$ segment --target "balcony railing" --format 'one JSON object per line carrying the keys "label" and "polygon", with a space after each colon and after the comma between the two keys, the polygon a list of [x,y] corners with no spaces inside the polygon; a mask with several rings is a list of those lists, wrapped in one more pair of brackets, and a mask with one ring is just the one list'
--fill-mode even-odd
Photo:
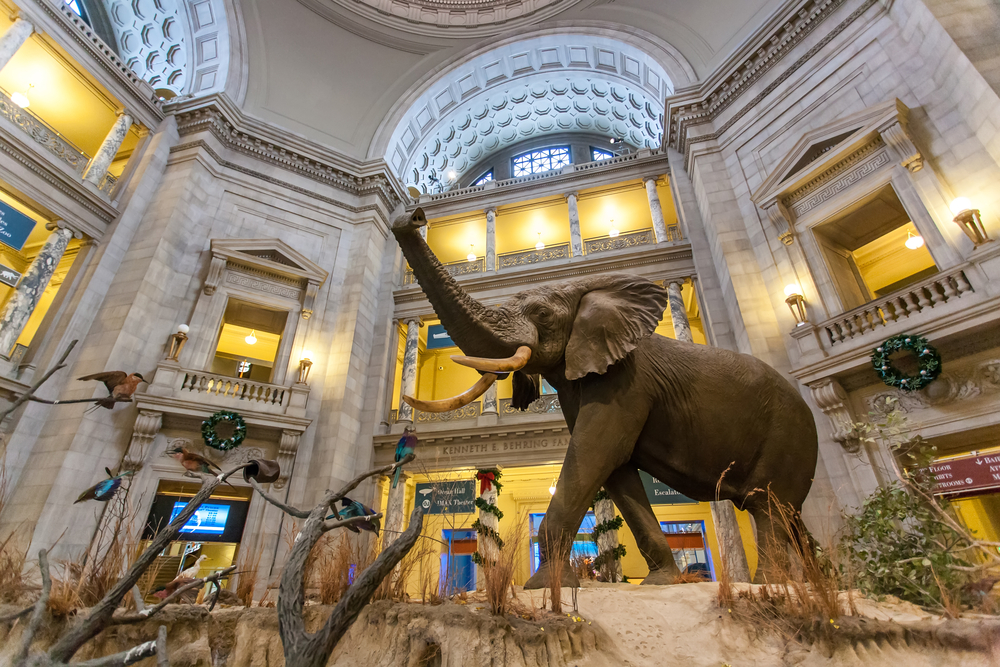
{"label": "balcony railing", "polygon": [[[498,413],[502,419],[509,419],[528,414],[538,415],[547,414],[561,415],[561,407],[556,394],[542,396],[531,404],[525,412],[513,408],[511,399],[499,399],[498,404]],[[440,413],[428,413],[414,410],[414,422],[419,423],[448,423],[461,421],[474,420],[482,415],[481,402],[477,401],[456,410]],[[392,409],[389,415],[389,423],[394,425],[398,420],[398,410]]]}
{"label": "balcony railing", "polygon": [[655,236],[652,228],[629,232],[621,233],[614,237],[608,236],[595,237],[584,240],[584,250],[588,255],[597,253],[636,247],[655,243]]}
{"label": "balcony railing", "polygon": [[[481,273],[485,271],[485,257],[481,257],[474,261],[462,260],[443,264],[445,270],[453,276],[458,277],[468,275]],[[408,285],[415,284],[416,281],[411,268],[407,268],[403,281],[403,286]]]}
{"label": "balcony railing", "polygon": [[888,326],[892,323],[902,321],[925,310],[931,309],[960,298],[974,291],[964,271],[960,269],[947,273],[943,273],[867,304],[819,325],[824,334],[824,343],[834,346],[862,336],[871,331]]}
{"label": "balcony railing", "polygon": [[185,371],[178,375],[182,378],[179,389],[182,397],[187,393],[197,395],[199,399],[215,404],[228,404],[234,406],[246,405],[248,408],[271,412],[281,412],[287,401],[288,387],[257,382],[242,378],[236,378],[196,371]]}
{"label": "balcony railing", "polygon": [[0,90],[0,115],[12,122],[32,139],[69,166],[78,177],[82,175],[90,159],[88,155],[64,138],[54,129],[29,111],[16,105],[4,91]]}
{"label": "balcony railing", "polygon": [[497,254],[499,270],[559,259],[568,259],[570,255],[570,247],[568,243],[547,246],[540,250],[534,248],[527,250]]}

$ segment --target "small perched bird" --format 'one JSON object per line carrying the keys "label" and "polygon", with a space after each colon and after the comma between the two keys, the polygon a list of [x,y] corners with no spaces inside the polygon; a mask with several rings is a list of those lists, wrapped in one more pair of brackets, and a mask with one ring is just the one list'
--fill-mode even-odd
{"label": "small perched bird", "polygon": [[160,599],[165,599],[175,592],[179,588],[196,580],[203,561],[207,559],[207,555],[204,554],[199,556],[192,566],[181,571],[175,578],[160,589],[155,592],[154,596]]}
{"label": "small perched bird", "polygon": [[217,465],[206,458],[196,453],[192,452],[181,446],[175,446],[165,452],[176,459],[188,472],[196,472],[210,474],[215,474],[222,471]]}
{"label": "small perched bird", "polygon": [[[412,426],[408,426],[404,428],[403,435],[398,442],[396,447],[394,461],[398,463],[409,454],[413,453],[418,442],[417,437]],[[401,472],[401,467],[397,467],[395,471],[391,487],[396,488]]]}
{"label": "small perched bird", "polygon": [[96,500],[104,502],[110,500],[121,486],[124,477],[134,475],[134,470],[128,470],[120,472],[116,475],[112,474],[109,468],[105,467],[105,471],[110,479],[100,481],[80,494],[74,504],[89,500]]}
{"label": "small perched bird", "polygon": [[[378,513],[358,502],[345,497],[341,499],[342,509],[339,513],[339,519],[346,519],[361,516],[371,516]],[[373,532],[378,536],[380,529],[380,519],[373,519],[368,521],[346,526],[352,532],[358,533],[362,530]],[[331,515],[329,518],[336,518]]]}
{"label": "small perched bird", "polygon": [[130,401],[140,382],[146,382],[141,374],[137,373],[129,374],[123,371],[107,371],[77,378],[81,381],[98,381],[103,383],[110,392],[109,396],[96,402],[94,408],[101,407],[112,409],[117,401]]}

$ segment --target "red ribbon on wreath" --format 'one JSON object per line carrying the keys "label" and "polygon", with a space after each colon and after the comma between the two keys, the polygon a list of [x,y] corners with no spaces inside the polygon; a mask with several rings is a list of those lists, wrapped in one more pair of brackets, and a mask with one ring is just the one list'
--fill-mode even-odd
{"label": "red ribbon on wreath", "polygon": [[490,472],[477,472],[477,479],[481,480],[480,491],[481,495],[490,489],[495,479],[494,473]]}

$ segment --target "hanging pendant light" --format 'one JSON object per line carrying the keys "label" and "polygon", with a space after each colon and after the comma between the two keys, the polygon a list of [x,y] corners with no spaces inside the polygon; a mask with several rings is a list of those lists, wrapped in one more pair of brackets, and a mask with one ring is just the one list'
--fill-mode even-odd
{"label": "hanging pendant light", "polygon": [[911,250],[915,250],[920,248],[924,246],[924,240],[922,236],[913,234],[912,232],[908,230],[908,237],[904,243],[907,248]]}
{"label": "hanging pendant light", "polygon": [[610,224],[609,237],[613,238],[618,237],[620,232],[615,225],[614,219],[610,219]]}
{"label": "hanging pendant light", "polygon": [[28,94],[33,86],[33,84],[29,84],[28,88],[25,93],[15,92],[11,95],[11,101],[19,107],[26,110],[30,105],[30,101],[28,97]]}
{"label": "hanging pendant light", "polygon": [[545,244],[541,239],[541,232],[538,232],[538,241],[535,245],[535,249],[539,251],[544,250],[545,246]]}
{"label": "hanging pendant light", "polygon": [[474,251],[474,244],[470,244],[470,251],[468,255],[467,256],[467,260],[470,262],[475,262],[477,258],[477,257]]}
{"label": "hanging pendant light", "polygon": [[256,344],[257,340],[255,334],[255,330],[252,330],[250,334],[246,336],[244,340],[248,345],[252,345]]}
{"label": "hanging pendant light", "polygon": [[556,491],[556,487],[557,481],[554,479],[551,484],[548,490],[550,494],[550,495],[554,496],[554,495]]}

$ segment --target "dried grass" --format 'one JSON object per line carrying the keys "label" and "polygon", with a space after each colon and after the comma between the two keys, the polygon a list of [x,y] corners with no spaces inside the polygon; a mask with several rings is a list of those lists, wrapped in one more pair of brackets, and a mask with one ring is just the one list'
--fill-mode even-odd
{"label": "dried grass", "polygon": [[493,614],[504,616],[512,610],[511,603],[516,600],[516,595],[513,589],[514,576],[520,564],[522,538],[527,531],[528,519],[527,514],[522,514],[507,531],[503,538],[504,546],[499,551],[496,563],[484,558],[482,567],[485,595]]}
{"label": "dried grass", "polygon": [[258,540],[256,547],[252,549],[241,550],[237,565],[238,579],[235,594],[246,607],[251,607],[253,603],[253,598],[259,579],[259,566],[263,551],[263,540]]}
{"label": "dried grass", "polygon": [[550,544],[546,552],[548,559],[544,565],[547,569],[549,585],[548,589],[551,605],[551,611],[562,614],[562,601],[561,597],[562,577],[568,566],[568,562],[572,549],[572,541],[558,539],[555,545]]}

